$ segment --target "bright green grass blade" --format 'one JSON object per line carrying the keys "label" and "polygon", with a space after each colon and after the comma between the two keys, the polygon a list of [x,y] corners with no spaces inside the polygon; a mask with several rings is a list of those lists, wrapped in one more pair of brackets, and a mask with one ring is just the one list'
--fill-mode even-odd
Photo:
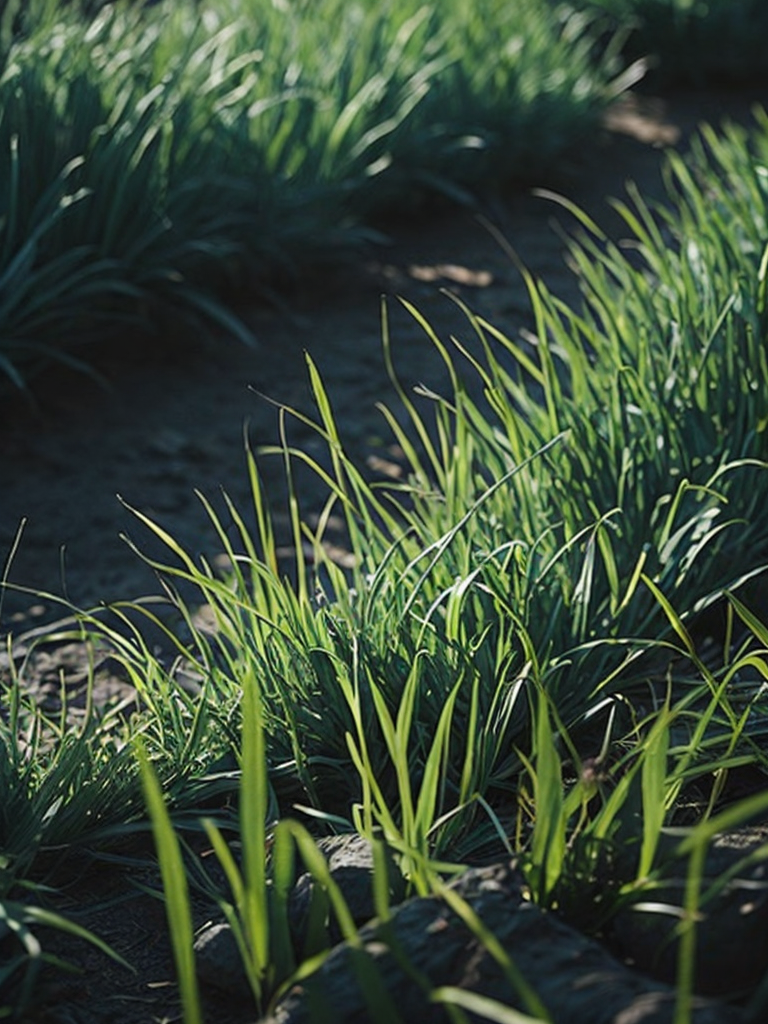
{"label": "bright green grass blade", "polygon": [[195,969],[193,946],[194,936],[185,868],[178,843],[157,777],[142,747],[137,745],[136,752],[139,763],[143,788],[157,849],[166,901],[167,914],[185,1024],[202,1024],[203,1019]]}
{"label": "bright green grass blade", "polygon": [[533,1017],[514,1009],[486,996],[464,989],[448,986],[443,986],[433,990],[430,997],[432,1001],[459,1007],[472,1013],[475,1017],[499,1024],[547,1024],[547,1019],[540,1017]]}
{"label": "bright green grass blade", "polygon": [[260,972],[266,971],[270,958],[269,920],[266,865],[267,854],[266,819],[269,803],[262,699],[255,676],[249,671],[243,680],[242,721],[242,772],[240,790],[240,831],[243,850],[244,904],[242,911],[245,928],[255,965]]}
{"label": "bright green grass blade", "polygon": [[448,696],[440,715],[431,746],[425,760],[423,772],[414,819],[416,848],[422,849],[429,832],[440,813],[441,803],[439,796],[441,783],[444,777],[450,749],[450,742],[456,702],[464,679],[459,678]]}
{"label": "bright green grass blade", "polygon": [[241,873],[233,856],[219,829],[211,819],[203,819],[202,824],[216,856],[224,872],[232,893],[235,904],[239,909],[245,905],[245,887]]}
{"label": "bright green grass blade", "polygon": [[646,574],[642,572],[641,579],[651,592],[663,611],[674,631],[683,643],[686,650],[690,655],[695,657],[695,650],[692,638],[669,601],[654,581],[649,578]]}
{"label": "bright green grass blade", "polygon": [[390,919],[391,914],[390,901],[389,862],[389,854],[386,846],[380,839],[373,839],[372,843],[373,863],[373,902],[377,919],[384,924]]}
{"label": "bright green grass blade", "polygon": [[682,840],[674,852],[676,856],[691,855],[686,881],[684,900],[685,921],[680,933],[677,985],[678,993],[675,1012],[674,1024],[688,1024],[692,1007],[696,950],[696,934],[695,925],[699,911],[701,886],[704,876],[704,865],[708,846],[715,835],[736,828],[768,810],[768,794],[760,793],[755,796],[746,798],[712,818],[693,828],[689,836]]}
{"label": "bright green grass blade", "polygon": [[730,593],[727,596],[730,604],[744,624],[746,625],[755,637],[762,643],[765,648],[768,648],[768,627],[745,605],[734,595]]}
{"label": "bright green grass blade", "polygon": [[638,876],[641,880],[650,874],[666,814],[667,759],[670,741],[670,715],[668,707],[665,707],[655,721],[648,737],[643,745],[641,779],[643,810],[643,831]]}
{"label": "bright green grass blade", "polygon": [[331,875],[326,861],[309,832],[297,822],[287,819],[280,824],[291,835],[308,870],[316,880],[327,892],[344,939],[353,946],[360,947],[361,943],[358,931],[340,888]]}
{"label": "bright green grass blade", "polygon": [[562,766],[551,722],[548,701],[543,689],[539,687],[535,715],[535,732],[536,740],[534,765],[531,769],[534,791],[535,817],[531,847],[531,855],[539,878],[538,887],[538,902],[544,906],[562,873],[566,844],[566,834],[563,804]]}
{"label": "bright green grass blade", "polygon": [[288,906],[290,893],[294,883],[294,846],[292,838],[288,832],[278,824],[274,830],[272,856],[272,891],[270,929],[270,955],[276,980],[280,982],[292,975],[296,969],[296,965],[289,924]]}

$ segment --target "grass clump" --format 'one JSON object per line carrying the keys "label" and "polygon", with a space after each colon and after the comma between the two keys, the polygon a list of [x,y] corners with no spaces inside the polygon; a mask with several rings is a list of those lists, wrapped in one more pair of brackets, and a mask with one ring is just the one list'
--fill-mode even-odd
{"label": "grass clump", "polygon": [[211,324],[247,340],[249,333],[223,302],[244,289],[268,289],[296,267],[370,241],[372,219],[436,193],[464,200],[491,181],[536,174],[597,124],[604,106],[625,86],[615,56],[596,57],[592,24],[563,6],[543,10],[536,2],[485,4],[482,15],[455,1],[431,7],[404,0],[374,5],[326,0],[288,5],[267,0],[227,0],[222,4],[107,4],[87,18],[77,7],[41,1],[22,11],[12,4],[6,9],[3,71],[0,77],[0,168],[5,186],[0,201],[1,366],[19,384],[40,359],[71,358],[71,350],[111,325]]}
{"label": "grass clump", "polygon": [[[165,677],[155,693],[152,677],[142,678],[137,699],[100,707],[94,700],[96,652],[91,648],[85,682],[72,697],[62,679],[57,709],[46,706],[29,693],[28,675],[39,643],[89,642],[84,625],[44,635],[17,661],[10,636],[7,642],[7,667],[0,682],[0,938],[4,945],[0,973],[0,1018],[22,1016],[35,1001],[45,964],[72,969],[67,961],[47,952],[43,934],[55,929],[92,942],[127,967],[118,953],[57,908],[68,902],[62,894],[84,862],[99,866],[101,856],[130,858],[131,846],[146,829],[146,809],[134,746],[139,740],[179,821],[235,786],[222,761],[231,745],[220,723],[221,705],[204,697],[196,703],[176,682]],[[123,634],[124,646],[129,651],[133,642]]]}
{"label": "grass clump", "polygon": [[[240,531],[238,551],[213,512],[214,527],[235,568],[225,584],[166,539],[181,564],[163,571],[197,585],[214,614],[218,662],[234,684],[245,665],[261,682],[268,747],[275,764],[289,764],[315,814],[348,818],[364,834],[380,834],[400,853],[403,869],[421,892],[430,889],[418,866],[439,855],[472,856],[491,835],[505,835],[525,862],[536,898],[584,921],[595,913],[588,884],[604,886],[610,862],[618,873],[606,916],[656,883],[663,830],[678,820],[682,797],[701,781],[711,790],[698,812],[705,823],[718,806],[726,774],[748,763],[764,767],[763,631],[740,602],[730,600],[748,636],[735,650],[732,611],[714,631],[724,646],[720,669],[698,656],[696,642],[712,631],[699,612],[757,577],[764,563],[765,395],[759,374],[765,268],[759,237],[766,206],[759,157],[764,141],[729,132],[696,149],[692,171],[675,159],[669,163],[671,206],[650,209],[638,195],[620,209],[636,243],[628,256],[582,217],[587,234],[571,248],[585,300],[577,312],[529,279],[537,333],[516,343],[468,312],[475,339],[453,343],[481,379],[480,390],[462,381],[447,347],[434,334],[454,385],[448,398],[428,394],[428,413],[400,389],[410,427],[385,412],[413,473],[404,497],[372,490],[343,453],[327,394],[313,363],[309,368],[329,460],[315,467],[328,482],[332,497],[316,531],[307,529],[292,498],[297,584],[282,577],[253,458],[255,536],[232,507],[228,509]],[[324,521],[336,504],[346,513],[356,566],[345,574],[323,552]],[[686,930],[680,946],[680,1020],[688,1019],[694,952],[692,933]],[[694,851],[685,914],[697,907],[708,825],[679,852]],[[307,542],[314,553],[314,592],[302,553]],[[312,461],[285,443],[283,458]]]}

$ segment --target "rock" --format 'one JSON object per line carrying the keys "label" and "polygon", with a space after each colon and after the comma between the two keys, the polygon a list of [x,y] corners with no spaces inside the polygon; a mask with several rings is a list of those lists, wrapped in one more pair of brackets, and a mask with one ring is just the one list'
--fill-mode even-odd
{"label": "rock", "polygon": [[[370,920],[375,914],[372,888],[373,856],[371,844],[359,834],[349,833],[317,840],[317,846],[326,859],[331,876],[339,887],[355,924],[361,926]],[[238,998],[250,998],[251,992],[237,944],[228,922],[218,921],[205,926],[198,934],[194,946],[199,980]],[[299,877],[289,896],[288,905],[289,928],[299,959],[303,948],[310,905],[316,884],[312,875],[307,871]],[[403,899],[405,892],[405,882],[391,858],[388,862],[390,877],[390,897],[393,904]],[[330,911],[328,921],[329,938],[332,944],[342,939],[334,915]]]}
{"label": "rock", "polygon": [[[768,867],[763,860],[742,867],[717,896],[702,905],[696,933],[696,991],[710,995],[723,995],[753,988],[768,971]],[[688,862],[677,860],[667,865],[660,888],[641,894],[638,907],[630,907],[617,915],[613,923],[614,949],[634,965],[660,979],[671,982],[676,975],[678,943],[674,932],[680,918],[673,912],[683,904]],[[707,851],[701,890],[702,894],[718,879],[735,870],[741,860],[766,845],[766,828],[753,827],[718,836]],[[670,913],[643,908],[643,903],[670,906]],[[666,837],[669,847],[676,846],[680,838]]]}
{"label": "rock", "polygon": [[[439,896],[410,899],[394,910],[388,923],[372,922],[360,930],[361,951],[346,942],[336,947],[316,973],[290,989],[278,1003],[268,1024],[302,1024],[323,1019],[339,1024],[365,1024],[374,1019],[370,1004],[374,1001],[379,1019],[388,1013],[407,1023],[442,1024],[450,1019],[444,1007],[430,1000],[428,993],[439,985],[459,987],[524,1011],[524,1005],[513,984],[485,946]],[[622,965],[600,946],[528,901],[524,879],[511,864],[469,869],[451,885],[496,938],[520,974],[547,1007],[555,1024],[671,1024],[674,1018],[675,992],[669,985],[650,980]],[[691,1024],[737,1024],[744,1019],[740,1011],[712,1001],[696,999]],[[377,982],[373,988],[367,964]]]}
{"label": "rock", "polygon": [[231,997],[244,1000],[252,999],[252,991],[243,964],[239,949],[229,924],[225,922],[207,924],[197,935],[194,945],[197,973],[199,981],[225,992]]}
{"label": "rock", "polygon": [[[369,841],[356,833],[346,833],[317,840],[317,846],[326,859],[330,874],[340,889],[355,924],[361,926],[375,916],[372,882],[373,872],[373,851]],[[316,885],[312,873],[306,872],[299,877],[290,895],[288,904],[289,926],[298,950],[303,942],[312,895]],[[400,903],[405,895],[405,881],[390,855],[388,859],[390,904]],[[331,913],[328,920],[329,935],[332,943],[340,941],[342,937],[334,915]]]}

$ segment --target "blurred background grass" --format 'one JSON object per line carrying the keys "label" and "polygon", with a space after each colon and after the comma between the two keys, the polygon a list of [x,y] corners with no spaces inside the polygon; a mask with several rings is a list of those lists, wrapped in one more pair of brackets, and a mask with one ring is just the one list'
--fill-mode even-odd
{"label": "blurred background grass", "polygon": [[309,264],[331,261],[373,239],[372,220],[391,210],[415,209],[435,194],[464,202],[491,182],[532,179],[596,126],[607,104],[625,86],[619,57],[598,46],[593,19],[564,5],[486,3],[481,11],[453,0],[431,7],[404,0],[370,4],[330,0],[284,3],[273,0],[225,0],[221,3],[65,5],[35,0],[6,4],[2,19],[2,72],[0,86],[0,361],[18,385],[41,359],[67,357],[84,342],[103,340],[105,322],[144,326],[216,324],[246,339],[247,332],[227,308],[227,296],[260,293]]}

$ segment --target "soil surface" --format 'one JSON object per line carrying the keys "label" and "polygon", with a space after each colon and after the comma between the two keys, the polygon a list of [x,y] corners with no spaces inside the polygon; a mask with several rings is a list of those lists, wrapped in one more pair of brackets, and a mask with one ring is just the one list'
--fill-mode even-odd
{"label": "soil surface", "polygon": [[[385,370],[381,345],[381,296],[387,296],[393,352],[400,379],[408,388],[422,382],[439,392],[445,377],[440,357],[424,331],[396,300],[399,295],[413,303],[443,337],[472,335],[466,317],[442,290],[446,289],[512,337],[531,324],[528,300],[519,272],[478,213],[505,237],[527,266],[561,296],[576,301],[577,288],[565,260],[562,232],[575,226],[561,206],[527,192],[481,201],[480,211],[452,210],[420,223],[390,225],[391,243],[346,273],[300,285],[286,308],[240,310],[259,343],[251,350],[233,341],[161,351],[139,339],[106,345],[93,359],[109,386],[58,368],[35,380],[34,406],[22,395],[6,397],[0,413],[0,563],[16,549],[7,571],[11,582],[0,607],[0,633],[13,632],[19,643],[67,613],[58,596],[82,608],[161,592],[157,578],[120,535],[126,533],[142,551],[166,561],[169,555],[116,496],[156,521],[188,551],[220,561],[220,545],[194,490],[202,490],[221,509],[221,487],[244,509],[250,501],[243,445],[244,424],[254,448],[278,441],[278,409],[260,395],[312,414],[304,352],[315,360],[325,380],[348,451],[378,479],[399,474],[398,454],[375,402],[397,405]],[[606,198],[624,196],[626,180],[634,180],[647,197],[663,197],[661,170],[665,146],[683,147],[699,122],[719,123],[725,115],[748,124],[753,102],[768,103],[768,88],[762,92],[676,94],[662,100],[647,97],[623,99],[588,147],[565,162],[552,186],[580,206],[617,238],[622,225]],[[160,903],[137,892],[114,894],[111,872],[85,870],[72,889],[75,903],[96,895],[104,908],[83,920],[137,966],[137,975],[111,965],[94,950],[70,951],[87,973],[61,990],[58,1003],[36,1018],[42,1021],[143,1021],[178,1018]],[[76,648],[49,649],[26,682],[33,686],[82,667]],[[281,460],[272,455],[259,463],[280,524],[284,490]],[[309,476],[301,481],[303,513],[309,518],[322,507],[324,489]],[[320,456],[322,444],[298,422],[290,428],[289,440]],[[247,1020],[249,1015],[219,1004],[210,1006],[209,1021]],[[344,563],[344,536],[338,532],[336,556]]]}

